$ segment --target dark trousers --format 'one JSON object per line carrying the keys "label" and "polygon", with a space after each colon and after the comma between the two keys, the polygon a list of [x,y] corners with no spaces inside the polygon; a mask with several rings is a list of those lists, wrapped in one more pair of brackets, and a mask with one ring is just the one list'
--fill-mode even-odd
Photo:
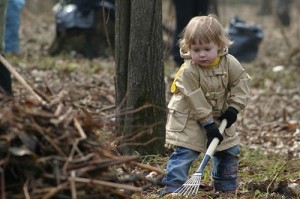
{"label": "dark trousers", "polygon": [[180,37],[180,34],[188,23],[190,19],[196,16],[203,15],[207,15],[208,11],[209,4],[209,0],[173,0],[174,6],[175,4],[176,18],[176,28],[174,37],[172,53],[174,61],[175,61],[177,66],[180,67],[183,62],[183,60],[180,56],[178,41]]}
{"label": "dark trousers", "polygon": [[10,95],[11,97],[12,93],[12,82],[11,75],[7,68],[0,62],[0,92],[4,92],[6,95]]}

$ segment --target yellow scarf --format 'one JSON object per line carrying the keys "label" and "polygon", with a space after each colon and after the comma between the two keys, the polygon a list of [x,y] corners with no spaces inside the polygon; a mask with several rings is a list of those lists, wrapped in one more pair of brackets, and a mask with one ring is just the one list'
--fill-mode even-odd
{"label": "yellow scarf", "polygon": [[[176,93],[177,91],[176,81],[178,77],[181,72],[181,71],[184,67],[185,66],[183,63],[177,72],[172,83],[171,88],[171,93]],[[220,60],[220,59],[219,55],[212,63],[208,65],[208,67],[212,67],[218,64]]]}
{"label": "yellow scarf", "polygon": [[220,57],[219,56],[217,57],[216,58],[212,63],[207,66],[212,67],[218,64],[220,60]]}

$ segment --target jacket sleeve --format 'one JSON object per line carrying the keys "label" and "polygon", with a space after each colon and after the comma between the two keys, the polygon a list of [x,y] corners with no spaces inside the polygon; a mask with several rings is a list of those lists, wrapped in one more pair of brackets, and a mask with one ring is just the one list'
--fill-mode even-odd
{"label": "jacket sleeve", "polygon": [[232,56],[230,60],[228,71],[228,83],[229,97],[227,101],[229,106],[231,106],[235,108],[239,111],[241,111],[247,104],[249,100],[250,95],[249,82],[251,78],[250,77],[246,72],[244,68],[241,65],[238,60],[237,60]]}
{"label": "jacket sleeve", "polygon": [[210,122],[213,121],[213,117],[211,113],[212,109],[212,107],[208,102],[202,89],[200,86],[199,75],[197,70],[190,65],[186,67],[185,67],[179,75],[176,84],[177,87],[180,91],[185,96],[187,100],[189,105],[190,111],[194,118],[200,122],[201,124],[205,124]]}

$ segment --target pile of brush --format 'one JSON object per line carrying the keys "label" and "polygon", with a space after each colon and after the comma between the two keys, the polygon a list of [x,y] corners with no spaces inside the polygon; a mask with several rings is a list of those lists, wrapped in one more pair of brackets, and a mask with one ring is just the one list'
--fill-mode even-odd
{"label": "pile of brush", "polygon": [[18,99],[8,100],[0,97],[0,199],[9,198],[74,198],[72,199],[81,198],[131,198],[133,194],[140,194],[148,188],[157,183],[156,178],[148,178],[146,175],[152,172],[162,174],[161,170],[149,165],[140,163],[138,156],[121,156],[113,146],[97,133],[101,130],[102,124],[100,120],[96,120],[86,111],[81,107],[77,107],[72,104],[68,104],[58,101],[44,104],[35,99]]}

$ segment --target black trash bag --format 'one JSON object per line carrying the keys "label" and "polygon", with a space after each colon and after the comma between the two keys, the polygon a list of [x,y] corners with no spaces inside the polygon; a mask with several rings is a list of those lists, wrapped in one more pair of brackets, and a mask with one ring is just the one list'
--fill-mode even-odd
{"label": "black trash bag", "polygon": [[235,56],[239,61],[250,62],[254,60],[256,58],[259,47],[259,45],[261,42],[264,36],[263,31],[260,26],[255,24],[250,26],[245,24],[245,21],[241,20],[237,16],[233,16],[231,19],[229,26],[227,29],[227,32],[230,38],[233,42],[233,43],[229,48],[229,53]]}
{"label": "black trash bag", "polygon": [[56,32],[60,32],[65,29],[76,28],[91,28],[94,22],[94,14],[92,9],[88,14],[84,15],[80,12],[76,4],[70,4],[63,6],[62,6],[58,4],[57,5],[54,10],[55,14],[56,24]]}
{"label": "black trash bag", "polygon": [[59,32],[66,29],[77,28],[88,29],[92,27],[94,23],[94,12],[96,8],[102,7],[105,9],[111,10],[112,16],[113,19],[114,17],[115,8],[114,1],[108,0],[73,0],[72,3],[66,4],[67,3],[63,0],[62,0],[54,6],[53,10],[55,14],[56,27],[56,31]]}

